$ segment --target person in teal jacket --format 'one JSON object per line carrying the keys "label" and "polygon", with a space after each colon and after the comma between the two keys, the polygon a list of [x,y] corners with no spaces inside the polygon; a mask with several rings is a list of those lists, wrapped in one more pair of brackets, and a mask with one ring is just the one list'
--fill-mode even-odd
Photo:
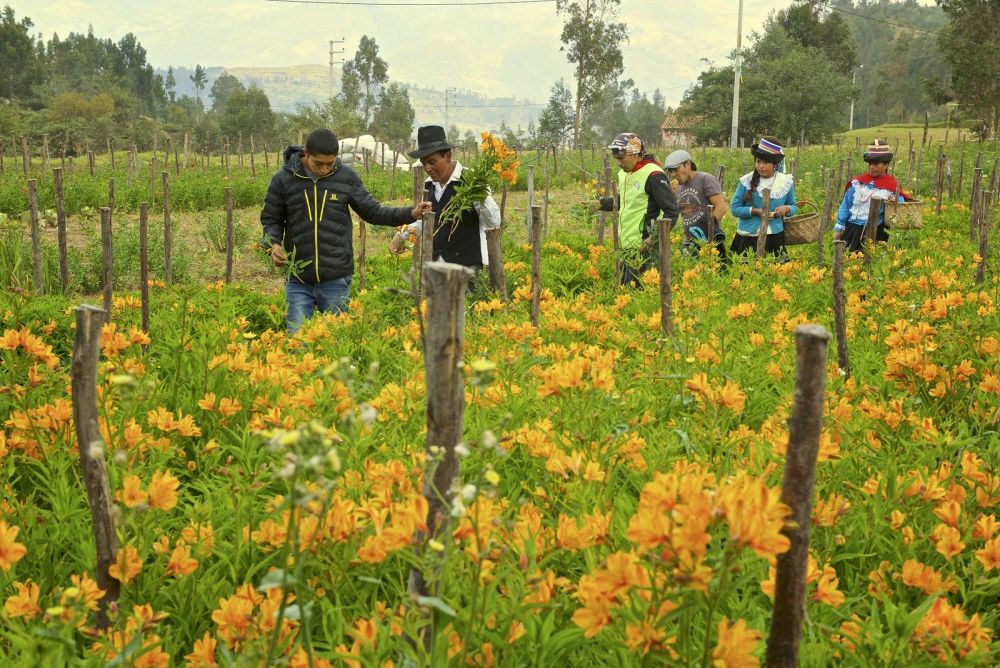
{"label": "person in teal jacket", "polygon": [[[669,220],[671,228],[677,217],[678,210],[676,200],[662,167],[646,149],[644,142],[634,133],[619,133],[608,147],[621,169],[618,175],[619,225],[619,240],[623,258],[619,266],[622,284],[639,287],[641,273],[653,266],[656,258],[656,231],[654,222],[661,217]],[[611,197],[600,199],[600,210],[612,211],[614,202]]]}
{"label": "person in teal jacket", "polygon": [[757,238],[761,223],[761,210],[763,205],[762,190],[770,189],[770,200],[765,253],[787,260],[784,236],[784,218],[797,214],[796,196],[792,177],[782,171],[781,166],[785,157],[782,148],[775,138],[765,136],[751,146],[751,152],[755,159],[755,170],[741,177],[730,204],[730,211],[739,221],[731,248],[733,255],[756,252]]}

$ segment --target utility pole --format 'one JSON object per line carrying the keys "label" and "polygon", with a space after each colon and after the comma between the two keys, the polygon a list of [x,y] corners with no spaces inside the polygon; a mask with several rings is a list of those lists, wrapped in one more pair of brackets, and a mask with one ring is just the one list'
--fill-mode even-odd
{"label": "utility pole", "polygon": [[447,132],[449,128],[449,92],[456,92],[457,88],[451,87],[445,89],[444,93],[445,105],[445,132]]}
{"label": "utility pole", "polygon": [[[332,101],[334,97],[334,57],[335,53],[343,54],[345,49],[341,48],[339,51],[335,51],[334,46],[336,44],[344,44],[346,38],[342,37],[338,40],[329,40],[329,97]],[[344,60],[336,61],[336,64],[343,64]]]}
{"label": "utility pole", "polygon": [[730,148],[737,148],[738,139],[739,107],[740,84],[742,64],[741,44],[742,30],[742,20],[743,0],[739,0],[738,19],[738,28],[736,50],[733,103],[733,111],[730,142]]}

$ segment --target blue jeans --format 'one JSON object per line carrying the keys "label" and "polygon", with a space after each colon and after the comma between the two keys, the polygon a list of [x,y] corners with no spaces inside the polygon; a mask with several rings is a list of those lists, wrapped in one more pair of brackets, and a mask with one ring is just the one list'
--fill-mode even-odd
{"label": "blue jeans", "polygon": [[352,279],[351,275],[315,284],[306,284],[293,277],[286,283],[285,293],[288,310],[286,321],[288,335],[295,334],[306,319],[312,316],[317,309],[321,312],[341,313],[347,310],[349,293]]}

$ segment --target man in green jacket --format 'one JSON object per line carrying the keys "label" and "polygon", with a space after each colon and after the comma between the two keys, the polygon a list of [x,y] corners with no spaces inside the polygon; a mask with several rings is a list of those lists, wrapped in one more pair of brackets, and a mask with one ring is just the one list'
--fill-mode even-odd
{"label": "man in green jacket", "polygon": [[[669,220],[672,228],[678,211],[675,197],[668,180],[661,166],[652,155],[646,152],[644,143],[638,135],[629,132],[618,134],[608,148],[621,169],[618,176],[619,222],[619,241],[622,252],[622,259],[619,265],[623,285],[640,286],[641,273],[653,266],[656,260],[654,250],[657,245],[655,221],[661,218]],[[613,211],[614,200],[609,196],[600,201],[600,210]]]}

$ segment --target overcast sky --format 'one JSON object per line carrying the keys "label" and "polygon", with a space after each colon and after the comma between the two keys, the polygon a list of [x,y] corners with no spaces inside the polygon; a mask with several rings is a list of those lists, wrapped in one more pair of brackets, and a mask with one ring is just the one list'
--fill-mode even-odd
{"label": "overcast sky", "polygon": [[[359,5],[301,4],[263,0],[162,0],[0,0],[14,8],[18,19],[29,16],[47,41],[54,33],[84,32],[91,24],[99,37],[116,39],[132,31],[146,49],[153,66],[275,66],[328,63],[329,39],[344,39],[347,58],[353,56],[362,35],[374,37],[388,66],[391,79],[433,88],[460,87],[474,90],[489,96],[512,96],[544,103],[554,82],[562,77],[571,82],[574,73],[560,50],[561,21],[552,2],[482,6],[426,6],[430,1],[440,4],[486,0],[376,0],[422,6],[378,6],[358,0]],[[673,106],[705,67],[704,59],[722,65],[736,42],[738,0],[703,0],[699,2],[669,2],[658,0],[622,0],[619,20],[627,25],[629,43],[622,45],[626,77],[632,77],[639,89],[650,93],[658,87]],[[768,13],[792,4],[790,0],[744,0],[743,17],[744,45],[751,32],[760,29]]]}

